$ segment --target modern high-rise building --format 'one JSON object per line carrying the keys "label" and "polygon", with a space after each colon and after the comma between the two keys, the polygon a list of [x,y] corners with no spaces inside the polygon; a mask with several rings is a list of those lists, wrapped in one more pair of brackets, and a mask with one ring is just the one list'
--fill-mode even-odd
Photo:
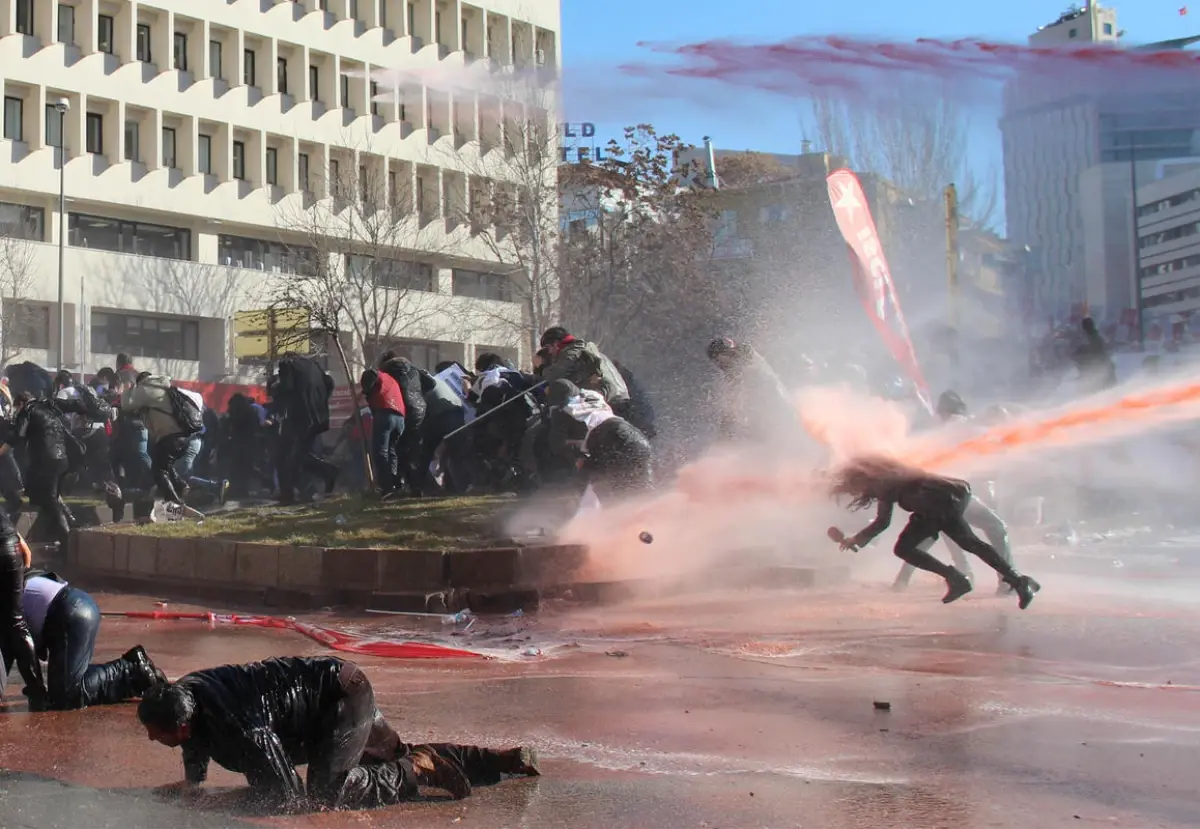
{"label": "modern high-rise building", "polygon": [[[1010,240],[1030,249],[1036,283],[1028,286],[1030,310],[1038,317],[1064,317],[1081,309],[1114,320],[1137,305],[1133,249],[1133,195],[1140,183],[1153,179],[1158,162],[1200,155],[1200,101],[1192,88],[1155,78],[1138,88],[1128,84],[1114,88],[1083,72],[1053,81],[1041,73],[1015,77],[1005,89],[1005,111],[1000,124],[1003,141],[1007,230]],[[1070,11],[1029,37],[1031,45],[1069,47],[1075,44],[1107,44],[1122,49],[1115,10],[1094,5]],[[1137,47],[1146,50],[1183,48],[1198,37]]]}
{"label": "modern high-rise building", "polygon": [[[346,336],[394,345],[424,368],[442,360],[468,361],[483,347],[514,356],[522,346],[521,305],[514,301],[509,267],[499,264],[462,208],[507,184],[481,177],[481,159],[500,151],[494,137],[526,115],[519,104],[483,99],[480,91],[434,88],[416,79],[391,92],[378,86],[378,70],[411,70],[413,79],[465,73],[465,67],[500,74],[561,63],[559,0],[155,0],[0,0],[0,75],[4,96],[0,173],[0,291],[3,295],[3,360],[21,357],[93,371],[124,351],[141,367],[201,381],[250,379],[274,338],[268,319],[289,272],[357,267],[386,255],[406,305],[384,329],[350,331]],[[388,217],[385,237],[333,245],[321,236],[347,226],[344,209]],[[65,283],[63,354],[58,354],[60,272]],[[347,302],[370,304],[371,297],[347,297]]]}
{"label": "modern high-rise building", "polygon": [[1144,320],[1157,322],[1164,329],[1200,312],[1200,163],[1194,169],[1159,179],[1141,186],[1137,193],[1141,307]]}

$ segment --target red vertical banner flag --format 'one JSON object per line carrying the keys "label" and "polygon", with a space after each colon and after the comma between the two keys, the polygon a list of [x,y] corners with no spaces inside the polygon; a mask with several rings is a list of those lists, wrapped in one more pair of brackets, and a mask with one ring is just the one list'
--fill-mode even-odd
{"label": "red vertical banner flag", "polygon": [[840,169],[827,176],[828,192],[837,224],[850,250],[853,276],[856,290],[867,313],[890,352],[916,387],[922,402],[932,414],[933,408],[929,388],[920,369],[876,227],[859,180],[851,170]]}

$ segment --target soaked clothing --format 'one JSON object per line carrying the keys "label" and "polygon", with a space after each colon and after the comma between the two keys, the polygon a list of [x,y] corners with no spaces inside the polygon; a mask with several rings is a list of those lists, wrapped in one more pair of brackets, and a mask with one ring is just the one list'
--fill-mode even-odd
{"label": "soaked clothing", "polygon": [[629,495],[648,489],[652,483],[651,470],[652,450],[645,435],[629,423],[616,415],[598,392],[582,390],[568,398],[563,405],[551,407],[549,444],[552,451],[560,457],[583,457],[588,480],[602,500]]}
{"label": "soaked clothing", "polygon": [[69,446],[77,443],[68,433],[60,409],[49,401],[35,400],[23,407],[10,427],[6,429],[4,441],[13,446],[24,446],[28,470],[25,476],[25,490],[31,504],[38,508],[38,514],[30,533],[30,538],[36,540],[48,539],[56,541],[65,551],[75,519],[60,497],[63,481],[72,469]]}
{"label": "soaked clothing", "polygon": [[311,794],[329,791],[335,777],[358,764],[370,736],[375,713],[374,696],[367,678],[354,664],[330,657],[312,658],[275,658],[243,665],[231,665],[190,673],[177,682],[191,691],[196,704],[189,737],[182,745],[186,779],[194,784],[206,780],[209,761],[245,775],[250,786],[286,803],[298,801],[305,792],[294,766],[308,764],[308,786]]}
{"label": "soaked clothing", "polygon": [[[46,689],[36,652],[34,639],[25,617],[23,597],[25,564],[17,543],[17,534],[6,514],[0,511],[0,645],[5,656],[5,679],[14,660],[26,685],[25,690],[31,709],[40,710],[45,704]],[[4,683],[0,680],[0,692]]]}

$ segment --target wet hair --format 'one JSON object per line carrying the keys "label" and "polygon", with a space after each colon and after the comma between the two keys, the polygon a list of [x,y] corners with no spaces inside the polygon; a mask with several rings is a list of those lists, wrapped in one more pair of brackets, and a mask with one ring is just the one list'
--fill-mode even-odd
{"label": "wet hair", "polygon": [[1087,316],[1081,320],[1081,326],[1083,331],[1088,334],[1092,334],[1097,333],[1097,328],[1094,318]]}
{"label": "wet hair", "polygon": [[14,398],[14,404],[19,404],[24,405],[30,402],[35,398],[31,391],[22,391]]}
{"label": "wet hair", "polygon": [[397,353],[393,350],[387,350],[381,354],[378,361],[380,366],[397,359],[398,357]]}
{"label": "wet hair", "polygon": [[370,395],[380,384],[380,373],[375,369],[368,369],[363,371],[360,377],[360,385],[364,393]]}
{"label": "wet hair", "polygon": [[549,384],[546,393],[546,401],[548,405],[552,407],[565,405],[570,399],[580,394],[580,390],[575,384],[568,380],[564,379],[558,379]]}
{"label": "wet hair", "polygon": [[118,380],[116,373],[112,368],[106,367],[102,367],[97,372],[93,378],[93,385],[97,383],[115,384]]}
{"label": "wet hair", "polygon": [[556,345],[571,336],[565,327],[559,326],[555,326],[546,330],[541,336],[539,345],[544,348],[545,347]]}
{"label": "wet hair", "polygon": [[851,500],[848,506],[851,510],[862,510],[879,500],[880,493],[889,490],[895,485],[921,476],[920,472],[892,459],[876,455],[853,459],[832,473],[831,494],[836,497],[849,496]]}
{"label": "wet hair", "polygon": [[57,386],[69,386],[73,384],[73,378],[70,372],[64,369],[60,369],[56,374],[54,378],[54,384]]}
{"label": "wet hair", "polygon": [[137,715],[143,725],[166,731],[173,731],[190,722],[195,712],[195,700],[189,689],[176,683],[157,684],[144,693],[138,707]]}
{"label": "wet hair", "polygon": [[124,353],[118,353],[116,360],[117,368],[123,368],[132,364],[132,361],[129,355]]}

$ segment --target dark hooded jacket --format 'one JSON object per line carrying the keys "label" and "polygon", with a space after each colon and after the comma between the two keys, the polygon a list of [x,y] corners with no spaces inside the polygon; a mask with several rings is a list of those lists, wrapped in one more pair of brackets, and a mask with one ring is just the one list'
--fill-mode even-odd
{"label": "dark hooded jacket", "polygon": [[427,407],[423,393],[419,370],[407,360],[398,358],[385,362],[381,367],[381,371],[392,377],[399,384],[405,407],[405,432],[418,428],[425,419]]}
{"label": "dark hooded jacket", "polygon": [[580,388],[599,391],[611,406],[622,407],[630,401],[630,392],[623,377],[611,360],[592,343],[583,341],[568,335],[555,349],[552,361],[541,369],[541,378],[549,383],[559,379],[569,380]]}
{"label": "dark hooded jacket", "polygon": [[345,696],[339,678],[344,662],[334,657],[287,657],[240,665],[232,665],[202,670],[184,676],[176,683],[190,690],[196,703],[189,737],[182,744],[186,780],[196,784],[205,781],[210,760],[233,772],[244,774],[252,788],[268,789],[285,800],[298,800],[305,791],[294,766],[308,763],[310,750],[325,733],[326,723],[335,705]]}
{"label": "dark hooded jacket", "polygon": [[326,381],[326,376],[318,364],[310,358],[297,356],[281,358],[278,367],[278,379],[271,385],[271,395],[283,413],[285,431],[305,432],[322,427],[328,429],[330,419],[329,402],[332,391]]}
{"label": "dark hooded jacket", "polygon": [[41,400],[34,400],[25,405],[18,414],[6,438],[6,442],[13,444],[21,442],[25,444],[30,463],[58,461],[68,459],[68,443],[70,438],[60,409],[52,402]]}

